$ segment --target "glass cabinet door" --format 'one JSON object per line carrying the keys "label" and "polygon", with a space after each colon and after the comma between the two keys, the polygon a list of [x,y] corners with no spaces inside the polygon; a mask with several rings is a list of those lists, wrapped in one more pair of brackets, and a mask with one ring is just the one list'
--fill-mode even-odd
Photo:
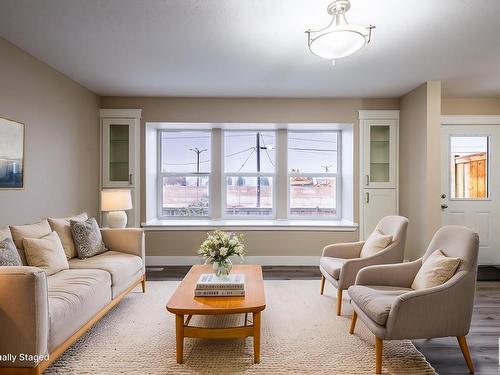
{"label": "glass cabinet door", "polygon": [[128,119],[121,119],[117,120],[109,119],[103,119],[103,187],[129,186],[133,185],[134,169],[133,171],[134,159],[134,122]]}
{"label": "glass cabinet door", "polygon": [[396,124],[394,121],[374,120],[367,120],[365,131],[365,186],[373,188],[379,187],[384,188],[395,187],[395,183],[394,179],[395,173],[395,163],[396,159],[395,138]]}

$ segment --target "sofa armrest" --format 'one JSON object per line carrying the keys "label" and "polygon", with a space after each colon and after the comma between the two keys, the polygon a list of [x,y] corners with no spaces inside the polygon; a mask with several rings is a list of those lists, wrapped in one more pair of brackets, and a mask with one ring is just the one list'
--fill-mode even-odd
{"label": "sofa armrest", "polygon": [[393,339],[412,339],[453,336],[466,336],[469,330],[472,315],[475,291],[475,272],[459,271],[450,280],[440,285],[426,289],[411,291],[403,294],[396,299],[391,308],[387,323],[387,337]]}
{"label": "sofa armrest", "polygon": [[325,257],[331,257],[348,259],[357,258],[359,257],[361,250],[364,244],[364,241],[357,241],[359,242],[345,243],[339,243],[328,245],[323,249],[322,256]]}
{"label": "sofa armrest", "polygon": [[111,228],[102,228],[101,231],[102,236],[105,246],[110,250],[131,254],[141,257],[145,266],[145,238],[143,229],[139,228],[125,228],[121,229]]}
{"label": "sofa armrest", "polygon": [[372,285],[387,286],[404,287],[409,288],[422,264],[421,258],[412,262],[391,264],[377,265],[369,266],[360,270],[357,275],[355,283],[357,285]]}
{"label": "sofa armrest", "polygon": [[21,358],[21,354],[38,356],[41,361],[48,353],[48,339],[49,323],[47,282],[46,273],[37,267],[20,266],[16,267],[0,267],[0,358],[3,359],[10,354],[9,360],[0,360],[0,367],[36,367],[37,363]]}

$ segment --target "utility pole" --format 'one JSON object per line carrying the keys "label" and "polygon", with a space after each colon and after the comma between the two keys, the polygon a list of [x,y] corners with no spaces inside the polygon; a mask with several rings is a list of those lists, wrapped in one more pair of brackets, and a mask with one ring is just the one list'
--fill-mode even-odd
{"label": "utility pole", "polygon": [[[206,151],[207,151],[207,149],[203,149],[201,150],[197,148],[192,148],[188,150],[195,152],[196,154],[196,173],[199,173],[200,171],[200,154]],[[197,185],[199,188],[199,177],[197,177]]]}
{"label": "utility pole", "polygon": [[[257,158],[256,156],[257,162],[257,172],[260,172],[261,168],[261,150],[265,150],[268,148],[260,145],[260,134],[258,131],[256,134],[256,146]],[[260,207],[261,195],[261,178],[259,175],[257,178],[257,207]]]}
{"label": "utility pole", "polygon": [[321,167],[325,169],[325,173],[328,173],[331,166],[332,168],[332,165],[331,165],[322,165]]}

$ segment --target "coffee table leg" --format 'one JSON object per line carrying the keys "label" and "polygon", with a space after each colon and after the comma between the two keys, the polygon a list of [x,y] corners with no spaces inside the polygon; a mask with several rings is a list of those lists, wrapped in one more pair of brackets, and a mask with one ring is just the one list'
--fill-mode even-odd
{"label": "coffee table leg", "polygon": [[181,364],[183,361],[183,353],[184,331],[184,315],[180,314],[176,314],[176,355],[177,363]]}
{"label": "coffee table leg", "polygon": [[254,362],[256,363],[260,363],[260,346],[261,316],[261,312],[254,312],[253,315],[253,325],[254,335],[253,333],[254,341]]}

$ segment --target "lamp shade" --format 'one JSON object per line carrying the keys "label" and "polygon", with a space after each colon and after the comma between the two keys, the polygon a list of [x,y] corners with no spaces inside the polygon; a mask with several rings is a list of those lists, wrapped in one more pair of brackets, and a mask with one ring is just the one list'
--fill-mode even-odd
{"label": "lamp shade", "polygon": [[128,189],[110,189],[106,190],[101,190],[101,211],[118,211],[129,210],[133,208],[132,206],[131,191]]}

